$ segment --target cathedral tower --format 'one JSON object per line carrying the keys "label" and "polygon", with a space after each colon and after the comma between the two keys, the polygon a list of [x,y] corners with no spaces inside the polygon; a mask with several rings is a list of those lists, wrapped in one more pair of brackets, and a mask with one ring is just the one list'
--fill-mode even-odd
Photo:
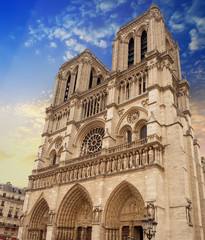
{"label": "cathedral tower", "polygon": [[201,166],[198,142],[194,138],[193,130],[191,126],[191,114],[189,106],[189,84],[186,79],[181,78],[179,54],[179,47],[165,26],[163,16],[156,5],[152,5],[148,11],[119,29],[114,40],[111,72],[92,54],[90,50],[86,50],[71,60],[62,65],[56,77],[56,82],[51,106],[47,108],[44,131],[32,174],[29,178],[29,184],[24,203],[24,214],[22,218],[22,225],[19,232],[19,239],[40,240],[121,240],[125,237],[129,236],[136,240],[147,239],[143,236],[142,223],[143,215],[150,215],[158,222],[155,240],[204,239],[205,224],[204,175]]}

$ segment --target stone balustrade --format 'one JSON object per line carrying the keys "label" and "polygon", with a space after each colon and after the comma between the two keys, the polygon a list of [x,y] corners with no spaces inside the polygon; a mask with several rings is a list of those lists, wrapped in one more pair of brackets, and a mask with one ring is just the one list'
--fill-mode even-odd
{"label": "stone balustrade", "polygon": [[47,170],[46,172],[34,174],[29,177],[29,188],[33,189],[37,189],[47,187],[55,184],[64,183],[75,181],[79,181],[82,179],[94,177],[102,175],[114,174],[121,173],[127,171],[132,171],[140,169],[149,166],[153,165],[157,165],[163,167],[162,157],[163,151],[163,147],[158,136],[153,135],[139,141],[135,141],[107,149],[102,149],[102,151],[98,153],[85,156],[74,159],[68,160],[63,167],[59,167],[54,169]]}

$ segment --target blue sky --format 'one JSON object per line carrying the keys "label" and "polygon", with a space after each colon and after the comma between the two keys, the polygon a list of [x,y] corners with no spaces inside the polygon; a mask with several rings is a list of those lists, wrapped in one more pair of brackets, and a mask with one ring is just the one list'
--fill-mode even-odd
{"label": "blue sky", "polygon": [[[31,0],[1,0],[0,15],[0,57],[0,130],[1,134],[0,147],[0,169],[4,172],[0,177],[0,182],[13,181],[22,186],[27,184],[27,175],[30,174],[40,140],[44,119],[44,113],[45,107],[49,106],[56,75],[60,66],[66,61],[77,55],[87,47],[111,70],[113,39],[118,28],[124,25],[147,10],[152,3],[157,4],[164,15],[166,25],[179,45],[183,77],[186,76],[191,86],[191,94],[190,98],[193,116],[193,124],[196,135],[200,141],[202,154],[205,155],[205,57],[205,2],[197,0],[188,1],[178,0],[161,0],[157,1],[143,0],[112,0],[108,1],[96,0],[87,1],[83,0]],[[12,172],[8,166],[15,166]],[[16,176],[17,168],[20,174]],[[12,173],[7,174],[7,170]]]}

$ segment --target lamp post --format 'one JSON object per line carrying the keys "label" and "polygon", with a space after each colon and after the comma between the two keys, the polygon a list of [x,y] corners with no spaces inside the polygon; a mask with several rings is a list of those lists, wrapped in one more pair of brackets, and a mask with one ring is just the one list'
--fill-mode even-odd
{"label": "lamp post", "polygon": [[142,220],[142,226],[144,234],[146,235],[149,240],[153,239],[151,238],[154,237],[155,237],[156,229],[156,227],[158,223],[150,216],[146,217],[146,215]]}

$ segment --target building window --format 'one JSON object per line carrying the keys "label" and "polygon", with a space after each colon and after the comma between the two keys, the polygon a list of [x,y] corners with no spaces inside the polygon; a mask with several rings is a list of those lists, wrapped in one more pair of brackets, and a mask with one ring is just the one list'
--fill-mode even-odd
{"label": "building window", "polygon": [[15,200],[14,199],[14,197],[16,196],[12,195],[11,199]]}
{"label": "building window", "polygon": [[76,89],[76,85],[77,81],[78,71],[77,71],[75,76],[75,80],[74,84],[73,93],[74,93]]}
{"label": "building window", "polygon": [[147,33],[145,30],[142,32],[141,39],[141,59],[142,61],[145,57],[146,51],[147,53]]}
{"label": "building window", "polygon": [[68,97],[69,90],[70,84],[71,75],[70,74],[67,80],[65,93],[64,97],[64,101],[66,101]]}
{"label": "building window", "polygon": [[97,84],[98,86],[101,82],[101,80],[99,76],[97,80]]}
{"label": "building window", "polygon": [[132,37],[129,42],[128,51],[128,67],[132,66],[134,63],[134,40]]}
{"label": "building window", "polygon": [[81,148],[81,155],[95,153],[100,151],[102,147],[102,140],[104,136],[104,129],[102,128],[94,128],[86,135],[83,141]]}
{"label": "building window", "polygon": [[3,209],[0,209],[0,216],[3,216]]}
{"label": "building window", "polygon": [[4,206],[5,201],[2,201],[1,204],[1,206]]}
{"label": "building window", "polygon": [[6,193],[4,193],[3,192],[2,197],[6,197]]}
{"label": "building window", "polygon": [[140,133],[140,139],[143,139],[147,137],[147,126],[145,125],[141,128]]}
{"label": "building window", "polygon": [[12,211],[13,210],[9,210],[8,215],[8,217],[12,217],[12,213],[11,215]]}
{"label": "building window", "polygon": [[130,85],[131,84],[127,83],[126,88],[126,99],[129,100],[130,96]]}
{"label": "building window", "polygon": [[89,84],[89,89],[92,88],[93,77],[93,73],[91,69],[90,75]]}
{"label": "building window", "polygon": [[56,152],[53,157],[53,161],[52,164],[55,165],[56,163]]}
{"label": "building window", "polygon": [[127,134],[126,138],[128,143],[132,142],[132,133],[129,129],[126,133]]}
{"label": "building window", "polygon": [[17,210],[14,216],[14,218],[18,218],[18,212]]}

